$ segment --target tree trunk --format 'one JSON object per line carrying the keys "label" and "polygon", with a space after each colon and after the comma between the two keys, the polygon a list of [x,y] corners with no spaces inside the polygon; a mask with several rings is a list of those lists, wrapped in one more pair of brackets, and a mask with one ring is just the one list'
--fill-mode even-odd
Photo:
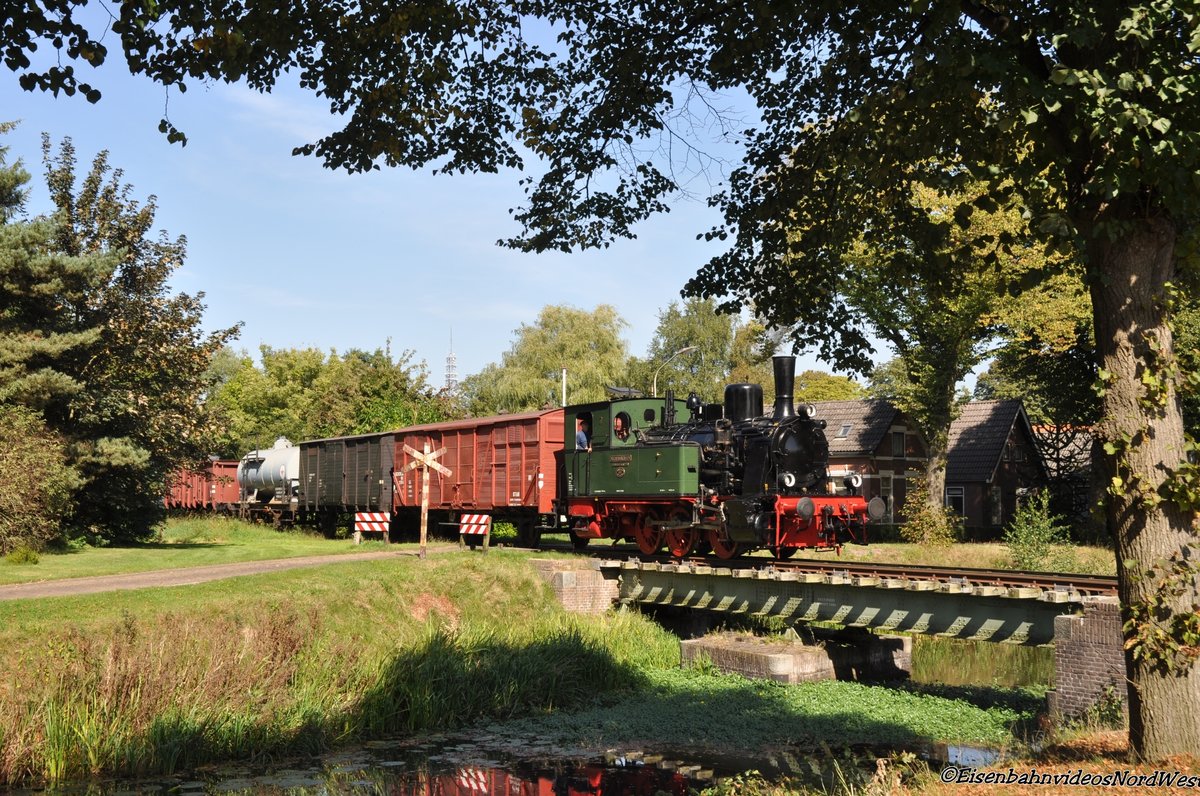
{"label": "tree trunk", "polygon": [[924,428],[928,457],[925,468],[925,481],[927,488],[927,502],[930,509],[940,509],[944,506],[949,436],[950,428],[955,416],[955,389],[959,379],[958,362],[954,361],[929,362],[929,383],[923,390],[928,402],[920,413]]}
{"label": "tree trunk", "polygon": [[925,482],[928,490],[927,497],[927,503],[931,509],[941,509],[945,504],[945,491],[947,460],[948,424],[946,429],[936,430],[931,433],[927,442],[927,450],[928,456],[925,467]]}
{"label": "tree trunk", "polygon": [[[1196,515],[1166,500],[1156,503],[1170,471],[1185,459],[1184,434],[1180,405],[1170,378],[1157,396],[1142,381],[1162,372],[1162,357],[1172,355],[1172,337],[1164,304],[1164,287],[1174,276],[1175,227],[1163,219],[1127,221],[1122,238],[1113,240],[1104,232],[1090,236],[1088,259],[1099,365],[1107,374],[1099,433],[1102,441],[1116,445],[1118,450],[1101,458],[1106,483],[1112,485],[1108,501],[1108,522],[1115,537],[1120,597],[1125,614],[1155,598],[1163,575],[1143,576],[1152,568],[1180,555],[1196,563]],[[1173,755],[1200,753],[1200,668],[1190,659],[1169,672],[1126,651],[1131,745],[1144,760],[1160,760]],[[1183,594],[1166,598],[1171,613],[1192,612],[1199,596],[1195,572],[1183,579]],[[1135,562],[1131,569],[1122,564],[1127,561]]]}

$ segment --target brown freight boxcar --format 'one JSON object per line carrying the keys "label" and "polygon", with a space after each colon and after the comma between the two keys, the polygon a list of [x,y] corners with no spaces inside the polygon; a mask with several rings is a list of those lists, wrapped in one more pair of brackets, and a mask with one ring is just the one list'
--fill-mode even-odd
{"label": "brown freight boxcar", "polygon": [[447,449],[437,461],[452,472],[447,476],[431,470],[429,504],[432,522],[453,523],[463,513],[483,513],[516,526],[522,543],[536,544],[538,526],[551,524],[564,442],[564,412],[561,408],[529,413],[497,416],[416,426],[395,432],[394,507],[401,522],[414,528],[421,503],[421,469],[405,471],[412,458],[405,450],[406,445],[417,451]]}
{"label": "brown freight boxcar", "polygon": [[196,469],[180,469],[171,476],[168,492],[163,501],[169,510],[191,511],[210,511],[231,512],[236,510],[239,500],[239,492],[236,476],[238,462],[234,460],[211,459]]}

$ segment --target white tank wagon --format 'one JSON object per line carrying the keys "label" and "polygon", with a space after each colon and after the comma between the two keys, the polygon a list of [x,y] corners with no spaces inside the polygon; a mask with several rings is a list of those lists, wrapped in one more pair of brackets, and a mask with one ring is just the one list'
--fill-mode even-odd
{"label": "white tank wagon", "polygon": [[300,464],[300,448],[294,445],[285,437],[279,437],[270,449],[260,449],[249,452],[239,462],[236,475],[241,495],[242,513],[249,518],[269,519],[276,527],[296,522]]}

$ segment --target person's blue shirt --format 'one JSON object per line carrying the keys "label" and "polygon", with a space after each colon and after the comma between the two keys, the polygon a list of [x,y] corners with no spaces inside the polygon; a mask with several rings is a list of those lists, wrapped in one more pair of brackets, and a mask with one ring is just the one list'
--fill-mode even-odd
{"label": "person's blue shirt", "polygon": [[576,436],[576,450],[586,450],[589,446],[588,434],[582,429],[578,429]]}

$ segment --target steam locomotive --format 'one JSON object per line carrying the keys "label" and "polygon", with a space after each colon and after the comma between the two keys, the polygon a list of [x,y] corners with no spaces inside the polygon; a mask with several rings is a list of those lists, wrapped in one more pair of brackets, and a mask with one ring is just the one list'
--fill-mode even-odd
{"label": "steam locomotive", "polygon": [[[594,538],[633,539],[645,555],[664,548],[680,559],[693,552],[708,552],[727,560],[751,549],[767,548],[781,559],[801,549],[836,549],[848,542],[866,544],[866,523],[882,518],[886,504],[878,497],[869,502],[857,493],[861,477],[849,476],[842,494],[830,492],[827,481],[828,446],[822,420],[815,419],[812,405],[797,414],[793,402],[795,357],[774,357],[775,403],[772,414],[764,414],[762,387],[755,384],[728,384],[722,404],[704,404],[693,394],[686,401],[638,398],[567,407],[559,520],[564,520],[578,548]],[[571,433],[576,427],[595,430],[585,439]]]}

